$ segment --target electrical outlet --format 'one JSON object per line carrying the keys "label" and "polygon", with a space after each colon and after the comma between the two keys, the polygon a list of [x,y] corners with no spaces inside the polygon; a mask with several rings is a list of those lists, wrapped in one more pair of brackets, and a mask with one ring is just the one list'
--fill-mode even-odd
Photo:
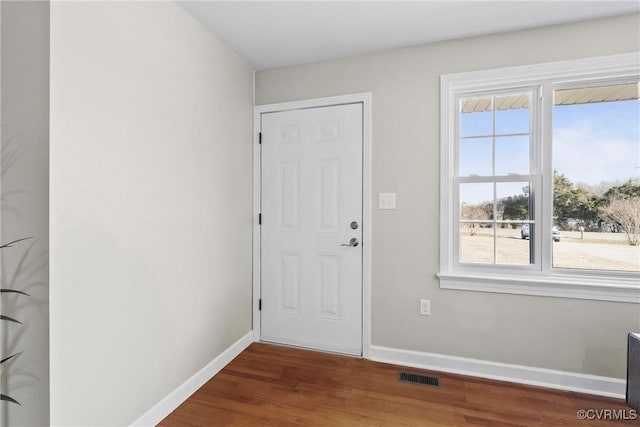
{"label": "electrical outlet", "polygon": [[430,305],[430,300],[426,299],[420,299],[420,314],[423,315],[429,315],[431,314]]}

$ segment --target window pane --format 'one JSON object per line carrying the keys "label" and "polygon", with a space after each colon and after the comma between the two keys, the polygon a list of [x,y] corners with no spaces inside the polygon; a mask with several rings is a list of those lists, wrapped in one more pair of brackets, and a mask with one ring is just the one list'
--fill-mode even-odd
{"label": "window pane", "polygon": [[466,223],[460,225],[460,262],[481,263],[487,263],[492,264],[495,262],[494,255],[494,231],[493,224],[481,223]]}
{"label": "window pane", "polygon": [[492,183],[462,183],[460,187],[460,217],[462,221],[460,225],[460,262],[471,262],[494,263],[494,243],[493,214],[494,206],[493,197],[494,191]]}
{"label": "window pane", "polygon": [[496,183],[497,213],[497,219],[507,221],[522,221],[531,219],[530,214],[530,198],[529,189],[530,187],[528,182],[509,182],[505,183]]}
{"label": "window pane", "polygon": [[528,134],[530,129],[530,94],[512,94],[510,95],[495,97],[494,103],[495,105],[495,135],[518,134]]}
{"label": "window pane", "polygon": [[495,142],[496,146],[496,150],[495,175],[521,174],[529,174],[530,168],[530,163],[529,136],[514,136],[509,137],[496,137]]}
{"label": "window pane", "polygon": [[493,134],[492,97],[485,97],[483,98],[464,98],[460,100],[459,129],[459,137],[480,136],[485,136]]}
{"label": "window pane", "polygon": [[474,138],[470,139],[464,139],[460,140],[459,148],[459,176],[467,176],[474,175],[489,176],[493,174],[492,167],[493,148],[492,147],[493,142],[491,138]]}
{"label": "window pane", "polygon": [[464,183],[460,185],[460,220],[493,220],[493,183]]}
{"label": "window pane", "polygon": [[554,220],[560,231],[559,242],[553,243],[553,266],[562,268],[640,271],[640,246],[637,245],[640,231],[636,225],[640,216],[640,104],[638,100],[638,84],[575,88],[555,91],[553,116]]}
{"label": "window pane", "polygon": [[[499,224],[497,231],[496,249],[497,263],[506,264],[520,264],[527,265],[532,262],[531,256],[534,232],[533,224],[525,224],[514,222]],[[530,220],[530,186],[528,182],[509,182],[507,183],[496,183],[497,213],[497,219],[504,221],[525,221]]]}
{"label": "window pane", "polygon": [[517,174],[529,174],[530,168],[530,115],[531,93],[517,93],[505,95],[470,98],[464,98],[460,99],[458,154],[458,176],[478,175],[483,176]]}
{"label": "window pane", "polygon": [[527,265],[532,263],[531,252],[533,232],[533,224],[528,224],[523,228],[523,224],[509,223],[506,224],[502,223],[497,230],[496,249],[496,263],[505,264],[510,264]]}

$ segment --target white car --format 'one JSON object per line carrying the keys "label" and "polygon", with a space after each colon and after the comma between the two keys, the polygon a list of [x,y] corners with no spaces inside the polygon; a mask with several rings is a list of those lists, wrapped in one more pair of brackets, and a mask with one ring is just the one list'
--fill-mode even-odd
{"label": "white car", "polygon": [[[530,237],[530,228],[529,224],[523,224],[521,230],[521,239],[525,239]],[[559,242],[561,237],[559,229],[555,226],[553,227],[552,228],[552,237],[553,241],[558,242]]]}

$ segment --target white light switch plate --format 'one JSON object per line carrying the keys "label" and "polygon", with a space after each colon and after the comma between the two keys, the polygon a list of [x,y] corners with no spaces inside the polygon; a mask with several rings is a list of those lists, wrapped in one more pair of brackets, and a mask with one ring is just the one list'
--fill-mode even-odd
{"label": "white light switch plate", "polygon": [[396,209],[396,193],[379,193],[379,209]]}

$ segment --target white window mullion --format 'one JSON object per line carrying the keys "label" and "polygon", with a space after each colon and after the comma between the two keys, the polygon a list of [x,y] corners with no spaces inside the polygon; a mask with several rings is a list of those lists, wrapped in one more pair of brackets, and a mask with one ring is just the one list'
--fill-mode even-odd
{"label": "white window mullion", "polygon": [[[497,251],[498,251],[497,244],[497,240],[498,236],[497,231],[497,185],[494,181],[493,186],[493,216],[492,220],[493,234],[493,264],[498,264],[498,260]],[[494,156],[495,154],[495,142],[494,143]],[[493,140],[495,141],[495,136]]]}
{"label": "white window mullion", "polygon": [[539,85],[532,93],[531,104],[530,140],[531,142],[530,152],[531,160],[530,171],[531,175],[529,180],[530,184],[530,196],[532,201],[533,211],[529,213],[534,223],[534,234],[530,248],[536,270],[542,270],[544,263],[544,257],[547,251],[543,249],[545,246],[545,235],[549,234],[545,230],[543,215],[543,199],[546,192],[541,180],[544,175],[542,168],[545,163],[543,160],[543,123],[542,116],[543,112],[542,103],[542,89]]}
{"label": "white window mullion", "polygon": [[[493,229],[493,265],[498,264],[497,247],[497,226],[496,222],[497,216],[497,185],[494,177],[493,186],[493,221],[492,225]],[[492,125],[492,175],[496,177],[496,113],[495,96],[491,96]]]}
{"label": "white window mullion", "polygon": [[[537,205],[535,215],[540,226],[539,243],[536,247],[536,255],[541,261],[542,271],[548,273],[552,268],[552,248],[553,206],[553,171],[552,146],[553,128],[552,124],[553,114],[553,85],[548,81],[541,84],[539,102],[540,106],[538,115],[539,119],[536,128],[536,137],[539,141],[538,148],[536,155],[540,160],[538,176],[542,176],[538,183],[541,188],[541,196]],[[549,248],[547,251],[542,248]]]}

